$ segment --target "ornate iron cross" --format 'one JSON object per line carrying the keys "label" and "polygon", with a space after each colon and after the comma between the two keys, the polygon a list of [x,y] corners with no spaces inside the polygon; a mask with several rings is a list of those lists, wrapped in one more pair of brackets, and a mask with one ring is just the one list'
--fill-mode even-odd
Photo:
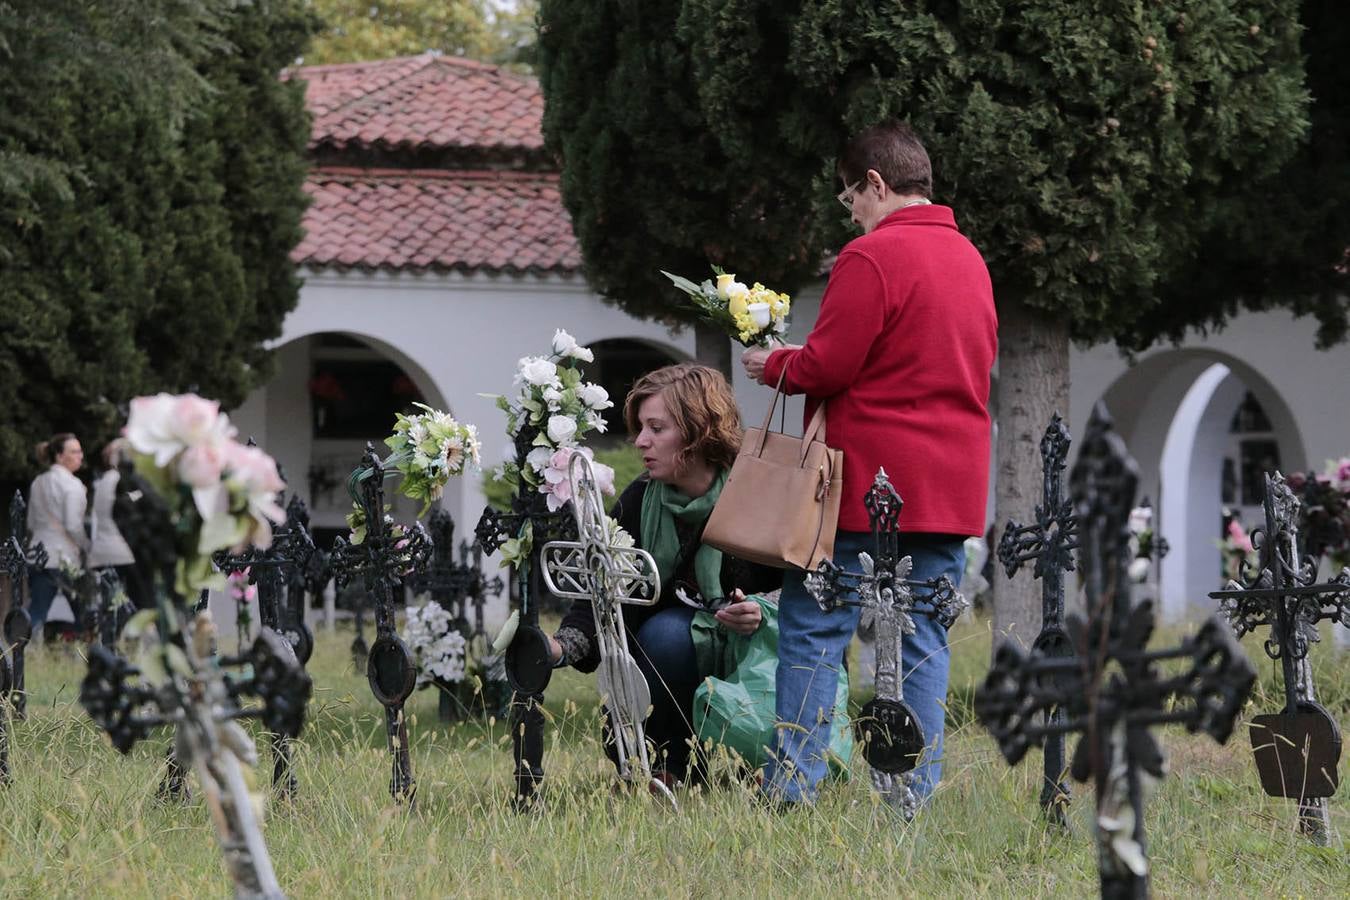
{"label": "ornate iron cross", "polygon": [[[426,593],[450,615],[453,628],[465,638],[467,656],[471,639],[482,630],[482,610],[487,590],[500,593],[504,585],[500,577],[485,578],[481,569],[482,549],[475,546],[471,552],[468,542],[460,542],[457,558],[454,537],[455,524],[451,515],[441,507],[431,513],[429,530],[434,548],[427,568],[417,576],[411,585],[415,593]],[[472,702],[471,686],[462,681],[458,686],[436,680],[439,696],[438,715],[442,722],[454,721]],[[469,621],[467,606],[471,599],[476,603],[479,625],[477,633]]]}
{"label": "ornate iron cross", "polygon": [[[155,673],[153,677],[100,644],[89,648],[88,670],[80,688],[80,701],[97,725],[109,734],[114,747],[125,754],[155,726],[175,725],[174,763],[196,770],[237,897],[282,897],[241,765],[257,762],[253,742],[234,720],[250,717],[261,718],[270,732],[295,737],[300,731],[312,685],[308,675],[298,666],[288,645],[270,630],[263,630],[246,654],[225,658],[214,657],[215,631],[208,612],[190,612],[183,597],[174,594],[177,533],[167,507],[147,482],[125,467],[119,479],[113,517],[157,596],[156,641],[145,660]],[[243,706],[245,696],[261,699],[261,706]],[[242,667],[240,675],[229,674],[227,668]]]}
{"label": "ornate iron cross", "polygon": [[1329,799],[1338,788],[1338,764],[1341,753],[1340,729],[1330,711],[1317,701],[1308,655],[1311,644],[1320,640],[1317,623],[1326,619],[1350,627],[1350,567],[1328,582],[1317,582],[1318,559],[1302,553],[1298,526],[1300,502],[1279,472],[1265,475],[1264,528],[1254,529],[1250,537],[1260,559],[1254,571],[1243,561],[1238,578],[1209,596],[1220,601],[1219,609],[1240,637],[1259,628],[1271,629],[1263,647],[1267,655],[1280,663],[1285,692],[1285,705],[1281,712],[1254,717],[1249,730],[1262,787],[1270,795],[1298,800],[1300,830],[1321,846],[1330,845]]}
{"label": "ornate iron cross", "polygon": [[[528,810],[536,804],[537,790],[545,775],[542,765],[544,721],[543,696],[552,672],[549,638],[539,626],[539,601],[545,589],[540,558],[543,544],[550,541],[574,539],[575,519],[564,510],[549,511],[543,494],[525,487],[512,498],[510,512],[503,513],[488,506],[484,511],[475,529],[476,544],[488,553],[495,552],[509,540],[530,536],[531,552],[518,564],[515,574],[520,606],[518,627],[504,658],[505,674],[513,692],[510,703],[510,721],[515,769],[515,791],[513,804],[517,810]],[[514,439],[517,463],[523,468],[535,437],[540,433],[537,426],[523,425]]]}
{"label": "ornate iron cross", "polygon": [[[1165,769],[1165,756],[1150,731],[1152,725],[1175,722],[1225,743],[1257,676],[1227,626],[1214,616],[1178,647],[1147,650],[1154,625],[1153,604],[1147,600],[1130,607],[1128,515],[1137,485],[1137,469],[1100,403],[1089,421],[1087,437],[1070,480],[1079,527],[1079,563],[1084,574],[1088,605],[1086,618],[1069,614],[1066,624],[1076,657],[1051,656],[1035,649],[1025,656],[1015,642],[1006,642],[997,649],[991,669],[975,696],[976,715],[995,738],[1008,763],[1017,764],[1028,749],[1052,734],[1082,733],[1069,771],[1078,782],[1093,778],[1096,794],[1095,830],[1102,897],[1141,898],[1148,895],[1148,874],[1143,815],[1143,774],[1160,777]],[[1185,659],[1185,669],[1158,670],[1158,662]],[[1060,721],[1048,720],[1044,714],[1058,706],[1065,712]]]}
{"label": "ornate iron cross", "polygon": [[651,606],[660,598],[660,576],[651,554],[632,545],[632,539],[620,544],[611,533],[590,462],[579,452],[570,459],[568,473],[578,540],[545,543],[542,553],[544,581],[555,597],[591,601],[600,658],[596,684],[606,709],[616,746],[620,778],[631,783],[634,779],[634,765],[653,791],[663,794],[672,806],[679,807],[672,792],[662,781],[653,778],[643,724],[651,706],[650,686],[629,650],[622,609],[623,604]]}
{"label": "ornate iron cross", "polygon": [[30,598],[28,573],[30,568],[45,568],[49,558],[46,549],[40,542],[31,543],[27,526],[26,504],[20,492],[16,491],[9,509],[10,537],[0,548],[0,566],[10,581],[11,606],[4,620],[3,633],[5,648],[10,660],[10,685],[3,696],[9,699],[14,718],[23,719],[26,715],[25,660],[26,648],[32,636],[32,621],[27,608]]}
{"label": "ornate iron cross", "polygon": [[[286,584],[295,572],[303,570],[315,548],[303,522],[290,517],[295,505],[288,502],[288,517],[286,522],[274,529],[272,542],[267,549],[251,547],[241,554],[216,553],[213,558],[216,567],[226,573],[248,572],[248,582],[257,587],[257,604],[262,626],[280,636],[289,646],[298,666],[303,668],[312,649],[312,639],[306,645],[303,634],[293,628],[287,609]],[[282,798],[294,798],[298,786],[292,767],[293,746],[288,736],[272,732],[270,739],[273,755],[273,787]]]}
{"label": "ornate iron cross", "polygon": [[[1045,657],[1069,657],[1074,652],[1064,627],[1064,598],[1063,573],[1074,571],[1073,551],[1077,548],[1077,521],[1072,502],[1063,496],[1063,475],[1071,442],[1070,435],[1060,416],[1055,413],[1039,444],[1043,465],[1042,501],[1035,507],[1035,523],[1023,526],[1010,518],[998,544],[997,557],[1010,579],[1026,562],[1034,562],[1033,576],[1042,582],[1042,625],[1032,647]],[[1044,777],[1040,797],[1041,806],[1052,821],[1063,824],[1066,807],[1071,797],[1069,785],[1063,779],[1065,772],[1064,734],[1051,734],[1045,738],[1043,764]],[[1056,706],[1045,713],[1051,722],[1063,722],[1063,711]]]}
{"label": "ornate iron cross", "polygon": [[[805,587],[826,613],[842,605],[862,606],[864,619],[870,619],[875,625],[877,659],[876,696],[866,704],[856,725],[871,772],[873,786],[884,800],[909,820],[916,814],[919,800],[911,785],[911,775],[927,743],[919,718],[903,700],[902,654],[904,636],[915,634],[914,614],[927,615],[949,629],[969,604],[947,577],[925,581],[909,580],[913,559],[899,556],[899,518],[904,503],[881,468],[864,499],[875,544],[875,555],[859,554],[863,575],[846,572],[827,559],[805,577]],[[848,599],[855,592],[860,600]]]}
{"label": "ornate iron cross", "polygon": [[408,527],[396,526],[385,511],[383,490],[384,468],[372,445],[368,443],[362,466],[354,470],[348,482],[348,491],[365,518],[365,534],[360,543],[349,543],[339,536],[332,551],[333,569],[339,588],[360,579],[373,603],[376,616],[377,636],[367,658],[367,677],[375,698],[385,707],[387,740],[392,757],[391,794],[397,802],[413,803],[415,788],[403,705],[416,685],[416,665],[410,651],[398,635],[395,627],[396,597],[401,595],[404,581],[424,565],[431,545],[420,522]]}

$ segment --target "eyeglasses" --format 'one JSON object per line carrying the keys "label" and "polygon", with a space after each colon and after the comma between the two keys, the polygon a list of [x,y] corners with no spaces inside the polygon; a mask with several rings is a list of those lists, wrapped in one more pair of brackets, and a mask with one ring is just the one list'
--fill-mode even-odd
{"label": "eyeglasses", "polygon": [[863,182],[861,179],[846,187],[837,195],[837,199],[846,210],[852,212],[855,192],[862,186]]}

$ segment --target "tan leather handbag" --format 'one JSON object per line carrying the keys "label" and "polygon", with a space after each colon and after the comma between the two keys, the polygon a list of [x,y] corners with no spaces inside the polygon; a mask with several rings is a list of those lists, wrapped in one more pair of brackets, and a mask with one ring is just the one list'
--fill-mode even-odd
{"label": "tan leather handbag", "polygon": [[762,428],[746,430],[742,446],[703,533],[703,542],[743,560],[779,568],[811,569],[833,554],[841,498],[843,452],[825,446],[825,402],[821,402],[800,439],[769,428],[782,391],[783,380],[781,375]]}

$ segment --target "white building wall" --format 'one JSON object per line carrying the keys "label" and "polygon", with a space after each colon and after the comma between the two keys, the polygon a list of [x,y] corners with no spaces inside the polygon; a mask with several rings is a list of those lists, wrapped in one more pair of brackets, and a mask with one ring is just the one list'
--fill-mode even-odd
{"label": "white building wall", "polygon": [[[693,356],[693,334],[634,319],[602,301],[579,278],[307,272],[298,307],[286,320],[278,346],[278,376],[233,413],[242,434],[251,434],[283,464],[295,488],[309,501],[306,473],[313,453],[308,399],[309,336],[336,331],[360,338],[399,364],[431,402],[480,427],[486,466],[494,466],[508,449],[503,416],[483,393],[508,392],[518,357],[546,351],[556,328],[564,327],[585,345],[616,337],[647,341],[680,358]],[[1074,439],[1082,436],[1092,404],[1104,398],[1142,469],[1141,493],[1154,499],[1160,532],[1171,541],[1175,552],[1162,566],[1161,603],[1172,615],[1184,615],[1214,566],[1212,519],[1217,516],[1217,491],[1211,504],[1208,475],[1203,468],[1217,417],[1196,406],[1174,427],[1174,418],[1196,379],[1215,363],[1222,363],[1254,391],[1282,435],[1282,453],[1288,468],[1321,468],[1324,459],[1350,453],[1350,418],[1344,413],[1344,397],[1350,386],[1350,347],[1314,350],[1314,324],[1274,312],[1238,316],[1224,332],[1191,338],[1178,347],[1162,346],[1127,360],[1110,345],[1072,351],[1071,400],[1066,415]],[[477,478],[452,482],[442,503],[454,516],[460,538],[469,536],[486,502]],[[732,343],[735,389],[746,425],[759,425],[767,409],[772,391],[748,381],[739,365],[740,346]],[[790,341],[803,343],[818,313],[823,281],[795,296]],[[337,526],[348,507],[340,486],[333,502],[312,507],[315,525]],[[1170,430],[1173,447],[1189,442],[1195,452],[1163,468]],[[800,433],[802,399],[790,398],[786,413],[787,430]],[[408,519],[417,509],[410,501],[400,501],[395,512]],[[1171,490],[1187,497],[1180,514]],[[361,448],[354,444],[350,451],[354,466]]]}

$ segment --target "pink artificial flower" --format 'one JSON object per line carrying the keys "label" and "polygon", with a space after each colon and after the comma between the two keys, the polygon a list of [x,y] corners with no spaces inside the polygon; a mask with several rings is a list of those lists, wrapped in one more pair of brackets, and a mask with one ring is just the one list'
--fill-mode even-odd
{"label": "pink artificial flower", "polygon": [[1253,547],[1250,538],[1237,520],[1232,520],[1228,526],[1228,534],[1234,545],[1238,549],[1246,553],[1253,552]]}
{"label": "pink artificial flower", "polygon": [[614,483],[615,473],[613,468],[593,461],[593,452],[588,448],[561,448],[552,454],[543,473],[543,480],[538,489],[547,495],[546,502],[550,511],[556,511],[572,499],[573,495],[568,473],[573,455],[580,453],[590,462],[592,474],[597,487],[603,494],[613,495],[615,491]]}
{"label": "pink artificial flower", "polygon": [[211,487],[219,483],[226,461],[226,452],[223,446],[211,443],[201,443],[187,448],[180,456],[178,464],[178,473],[183,482],[195,489]]}
{"label": "pink artificial flower", "polygon": [[194,394],[184,394],[175,398],[171,418],[171,426],[174,435],[187,446],[191,447],[203,443],[214,442],[227,437],[228,420],[222,421],[218,402],[207,400]]}

